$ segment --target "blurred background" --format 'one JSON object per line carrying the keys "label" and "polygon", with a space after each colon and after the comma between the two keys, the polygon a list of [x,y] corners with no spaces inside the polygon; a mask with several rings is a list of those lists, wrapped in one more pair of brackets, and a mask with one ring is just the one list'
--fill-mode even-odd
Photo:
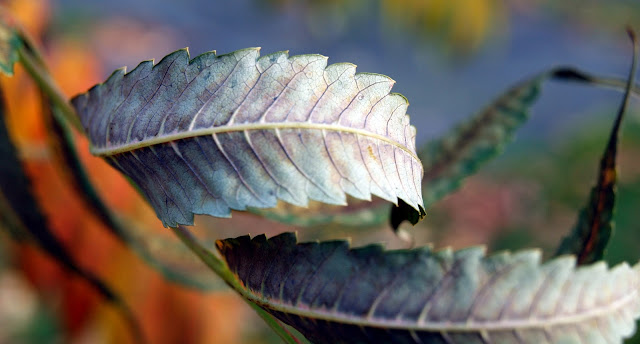
{"label": "blurred background", "polygon": [[[624,30],[628,24],[640,31],[640,1],[484,0],[237,0],[233,1],[173,0],[0,0],[43,48],[54,77],[70,97],[105,79],[115,69],[126,65],[130,71],[142,60],[158,59],[179,48],[188,47],[192,56],[214,49],[220,54],[252,46],[262,47],[262,55],[288,49],[290,54],[319,53],[330,57],[329,62],[353,62],[359,71],[387,74],[398,82],[393,89],[410,99],[409,114],[418,131],[418,145],[445,134],[452,126],[476,112],[511,85],[551,66],[573,65],[597,75],[626,76],[632,50]],[[571,229],[596,177],[598,163],[622,93],[570,84],[547,83],[532,115],[504,154],[467,181],[459,191],[427,210],[427,218],[416,227],[407,228],[417,243],[458,248],[484,244],[492,250],[540,247],[548,257],[565,234]],[[0,77],[9,105],[8,125],[37,195],[55,231],[78,260],[106,280],[133,308],[150,343],[279,343],[278,339],[240,298],[222,286],[206,293],[169,282],[106,232],[68,187],[51,158],[37,90],[20,67],[13,78]],[[35,248],[13,243],[0,235],[0,343],[125,343],[132,342],[119,315],[78,278],[71,276]],[[640,222],[635,217],[640,199],[640,120],[637,100],[633,102],[624,127],[619,156],[620,179],[614,236],[606,256],[609,264],[640,259]],[[271,222],[249,214],[235,214],[232,220],[198,219],[195,230],[206,239],[297,230],[302,240],[352,237],[355,245],[383,241],[391,248],[408,246],[392,234],[387,225],[365,228],[339,226],[304,228]],[[89,155],[86,140],[77,145],[96,185],[111,206],[159,236],[166,236],[168,248],[180,246],[125,180],[103,162]]]}

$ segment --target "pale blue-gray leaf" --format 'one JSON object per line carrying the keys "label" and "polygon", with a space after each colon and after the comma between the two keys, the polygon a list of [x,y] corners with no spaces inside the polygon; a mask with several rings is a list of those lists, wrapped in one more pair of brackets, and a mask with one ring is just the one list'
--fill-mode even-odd
{"label": "pale blue-gray leaf", "polygon": [[133,180],[144,193],[165,225],[192,224],[194,213],[229,217],[231,209],[274,207],[279,199],[302,207],[311,199],[333,204],[345,204],[347,194],[363,200],[375,195],[395,203],[399,197],[418,210],[422,206],[421,185],[423,170],[415,151],[415,130],[406,114],[407,100],[399,94],[390,93],[394,81],[380,74],[355,73],[355,65],[346,63],[327,65],[327,58],[319,55],[288,56],[285,51],[259,57],[259,49],[250,48],[219,56],[212,52],[203,54],[190,61],[187,50],[179,50],[165,57],[155,66],[152,61],[143,62],[127,75],[123,69],[117,71],[104,83],[72,100],[90,139],[93,153],[102,157]]}

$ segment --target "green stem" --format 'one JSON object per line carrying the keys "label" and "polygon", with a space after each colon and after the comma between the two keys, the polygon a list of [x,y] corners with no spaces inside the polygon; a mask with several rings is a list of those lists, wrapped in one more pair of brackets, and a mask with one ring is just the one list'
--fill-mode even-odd
{"label": "green stem", "polygon": [[234,289],[243,288],[243,287],[228,268],[227,264],[220,258],[202,246],[199,242],[187,228],[179,225],[177,228],[171,228],[173,231],[186,246],[192,251],[212,270],[230,286]]}
{"label": "green stem", "polygon": [[171,228],[184,244],[190,249],[212,270],[230,286],[240,294],[243,298],[274,331],[285,343],[292,344],[298,344],[301,342],[283,326],[277,319],[254,303],[248,300],[244,297],[246,293],[246,289],[229,269],[225,261],[201,245],[200,243],[186,227],[180,225],[175,228]]}
{"label": "green stem", "polygon": [[85,134],[85,131],[80,122],[76,112],[58,86],[53,80],[43,64],[42,66],[40,59],[36,58],[26,51],[24,47],[21,47],[18,51],[20,61],[30,75],[44,93],[46,93],[53,103],[59,110],[63,117],[80,133]]}
{"label": "green stem", "polygon": [[[559,67],[561,68],[556,68],[551,71],[551,77],[556,80],[563,81],[570,81],[582,83],[599,87],[625,91],[627,88],[627,79],[622,79],[614,77],[601,77],[595,76],[578,69],[571,67]],[[635,84],[630,86],[630,95],[636,97],[640,97],[640,85]]]}
{"label": "green stem", "polygon": [[257,305],[247,300],[248,303],[265,322],[285,343],[290,344],[302,344],[292,333],[288,331],[282,323],[276,318],[261,308]]}

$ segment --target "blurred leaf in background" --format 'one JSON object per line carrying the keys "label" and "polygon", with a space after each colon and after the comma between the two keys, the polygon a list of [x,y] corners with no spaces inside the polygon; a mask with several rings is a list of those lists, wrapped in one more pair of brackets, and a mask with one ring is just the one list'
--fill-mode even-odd
{"label": "blurred leaf in background", "polygon": [[[545,143],[536,145],[531,143],[516,145],[514,154],[508,154],[502,162],[492,166],[490,174],[509,183],[518,180],[535,185],[536,192],[530,205],[532,210],[530,220],[513,226],[518,232],[531,233],[542,246],[549,249],[549,254],[562,235],[554,228],[571,228],[575,219],[575,215],[588,195],[588,189],[584,185],[591,185],[596,175],[593,166],[598,160],[602,144],[607,139],[606,127],[610,123],[605,119],[584,123],[567,137],[558,140],[549,146],[549,152],[544,152],[541,148]],[[640,154],[640,124],[637,110],[629,112],[629,120],[623,128],[618,157],[619,172],[618,199],[614,216],[616,226],[604,259],[611,265],[617,264],[623,261],[634,262],[638,260],[638,247],[640,247],[640,223],[635,219],[634,210],[640,201],[640,165],[636,159]],[[495,248],[518,247],[523,247],[509,242],[503,242]],[[525,154],[531,162],[523,165],[518,155]],[[502,241],[504,236],[496,238]]]}
{"label": "blurred leaf in background", "polygon": [[[548,258],[552,255],[559,241],[574,224],[576,214],[584,203],[597,172],[594,168],[598,161],[606,138],[611,119],[603,117],[579,124],[567,134],[550,142],[536,139],[517,140],[509,145],[504,155],[470,178],[461,189],[429,209],[429,214],[423,223],[419,223],[413,231],[417,234],[429,230],[435,247],[450,246],[457,248],[488,243],[491,251],[541,247]],[[640,223],[636,222],[634,209],[640,201],[640,165],[637,158],[640,154],[640,131],[639,112],[631,110],[629,114],[629,120],[624,126],[618,155],[619,177],[617,209],[614,216],[616,224],[615,231],[604,258],[610,266],[624,261],[637,262],[640,243]]]}

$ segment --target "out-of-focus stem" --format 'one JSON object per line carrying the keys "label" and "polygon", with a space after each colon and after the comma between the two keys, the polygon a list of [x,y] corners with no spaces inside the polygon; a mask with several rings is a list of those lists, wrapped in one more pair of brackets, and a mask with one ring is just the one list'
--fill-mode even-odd
{"label": "out-of-focus stem", "polygon": [[46,69],[41,63],[40,59],[35,57],[22,47],[18,51],[20,61],[27,71],[43,92],[45,92],[60,112],[65,120],[71,124],[79,133],[86,134],[80,122],[76,112],[50,75]]}

